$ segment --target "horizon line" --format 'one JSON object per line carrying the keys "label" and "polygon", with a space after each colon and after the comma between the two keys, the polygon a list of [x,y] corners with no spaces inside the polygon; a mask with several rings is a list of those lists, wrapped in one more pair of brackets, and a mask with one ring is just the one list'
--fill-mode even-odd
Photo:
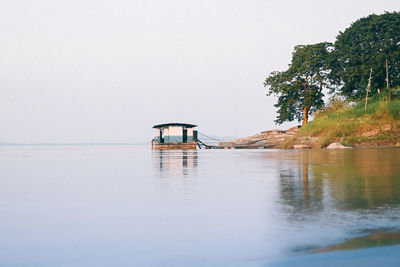
{"label": "horizon line", "polygon": [[70,143],[58,142],[51,142],[33,143],[29,143],[9,142],[2,142],[1,141],[0,146],[97,146],[101,145],[104,146],[115,146],[136,145],[145,145],[148,143],[146,142],[137,142],[133,143],[121,142],[122,143],[116,142],[74,142]]}

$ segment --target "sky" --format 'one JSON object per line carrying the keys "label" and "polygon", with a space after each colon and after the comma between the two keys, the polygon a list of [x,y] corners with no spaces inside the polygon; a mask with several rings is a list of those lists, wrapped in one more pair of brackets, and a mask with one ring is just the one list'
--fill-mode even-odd
{"label": "sky", "polygon": [[162,1],[158,0],[74,0],[64,1],[44,0],[26,1],[0,1],[0,140],[4,142],[27,143],[44,143],[110,142],[123,143],[148,142],[155,134],[152,125],[168,122],[183,122],[197,124],[199,132],[209,135],[238,137],[252,135],[264,130],[288,128],[297,125],[297,121],[277,126],[274,122],[276,97],[267,97],[263,82],[270,72],[287,68],[295,45],[332,41],[353,22],[372,13],[381,14],[385,11],[400,11],[399,0],[353,1],[345,0],[327,1],[205,0],[201,1],[183,0]]}

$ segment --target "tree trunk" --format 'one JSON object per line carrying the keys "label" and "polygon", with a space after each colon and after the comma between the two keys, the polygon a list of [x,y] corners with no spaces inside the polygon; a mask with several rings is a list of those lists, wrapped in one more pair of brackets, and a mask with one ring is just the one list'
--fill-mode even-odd
{"label": "tree trunk", "polygon": [[308,81],[309,79],[308,76],[305,83],[303,83],[304,89],[304,103],[305,107],[303,109],[303,122],[302,124],[303,126],[307,124],[308,122],[308,113],[309,107],[307,106],[308,104]]}
{"label": "tree trunk", "polygon": [[308,122],[308,112],[309,108],[308,107],[304,107],[303,110],[303,121],[302,126],[306,125]]}

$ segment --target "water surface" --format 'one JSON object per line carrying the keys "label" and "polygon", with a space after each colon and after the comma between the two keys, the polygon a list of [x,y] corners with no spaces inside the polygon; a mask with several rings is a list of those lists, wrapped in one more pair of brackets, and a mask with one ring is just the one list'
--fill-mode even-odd
{"label": "water surface", "polygon": [[399,232],[400,226],[400,149],[368,149],[336,151],[320,150],[210,150],[184,151],[152,151],[146,146],[122,146],[44,147],[0,147],[0,266],[267,266],[277,261],[324,248],[380,232]]}

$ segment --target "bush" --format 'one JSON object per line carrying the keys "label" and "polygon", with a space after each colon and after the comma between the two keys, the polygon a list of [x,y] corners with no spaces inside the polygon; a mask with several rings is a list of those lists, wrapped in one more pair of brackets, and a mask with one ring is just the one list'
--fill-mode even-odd
{"label": "bush", "polygon": [[341,110],[347,109],[350,105],[349,106],[349,101],[342,97],[336,95],[331,98],[326,106],[323,110],[325,112],[329,112]]}

